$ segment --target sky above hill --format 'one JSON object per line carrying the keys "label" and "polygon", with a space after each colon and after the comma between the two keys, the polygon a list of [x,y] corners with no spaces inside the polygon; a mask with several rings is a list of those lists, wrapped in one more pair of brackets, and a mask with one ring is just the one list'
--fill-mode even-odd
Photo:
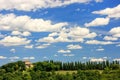
{"label": "sky above hill", "polygon": [[10,62],[21,60],[29,59],[33,62],[46,60],[65,61],[63,62],[70,61],[87,61],[89,60],[94,62],[95,61],[116,60],[120,61],[120,0],[0,0],[0,65]]}

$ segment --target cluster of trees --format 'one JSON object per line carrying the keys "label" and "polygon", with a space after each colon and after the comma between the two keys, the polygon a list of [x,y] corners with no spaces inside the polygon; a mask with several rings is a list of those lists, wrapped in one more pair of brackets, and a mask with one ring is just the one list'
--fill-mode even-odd
{"label": "cluster of trees", "polygon": [[[88,62],[84,63],[80,62],[68,62],[64,63],[56,61],[51,60],[49,61],[37,62],[33,64],[34,66],[35,67],[27,68],[26,69],[25,63],[21,61],[13,62],[14,63],[9,63],[0,67],[0,80],[120,80],[120,65],[118,61],[108,62],[110,61],[100,62]],[[60,70],[64,71],[62,70],[67,71],[65,70],[69,71],[68,73],[64,74],[56,73],[56,71],[62,71]],[[73,73],[69,72],[72,70],[76,70],[76,72],[71,72]]]}
{"label": "cluster of trees", "polygon": [[97,71],[84,71],[78,70],[77,73],[73,73],[69,74],[71,73],[62,74],[56,73],[53,71],[54,72],[50,72],[48,73],[43,71],[41,72],[37,72],[38,73],[40,74],[36,74],[36,72],[32,72],[30,74],[32,77],[31,76],[32,80],[101,80],[101,76],[99,72]]}
{"label": "cluster of trees", "polygon": [[25,63],[22,61],[16,61],[18,62],[10,63],[9,63],[0,67],[0,70],[4,70],[6,72],[11,72],[20,71],[24,71],[26,68]]}
{"label": "cluster of trees", "polygon": [[37,71],[38,70],[45,71],[60,70],[103,70],[107,67],[110,69],[115,70],[120,69],[119,61],[115,61],[111,62],[107,61],[99,62],[88,62],[84,63],[80,62],[68,62],[64,63],[60,62],[55,62],[51,60],[50,61],[38,62],[34,64],[34,70]]}

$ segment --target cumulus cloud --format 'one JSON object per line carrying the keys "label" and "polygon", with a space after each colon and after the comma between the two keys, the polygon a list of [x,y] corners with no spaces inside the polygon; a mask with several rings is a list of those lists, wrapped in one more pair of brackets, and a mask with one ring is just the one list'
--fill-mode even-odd
{"label": "cumulus cloud", "polygon": [[11,35],[21,35],[22,33],[18,31],[13,31],[12,30]]}
{"label": "cumulus cloud", "polygon": [[67,56],[70,57],[74,56],[74,54],[70,54],[66,53],[68,54],[63,54],[63,56]]}
{"label": "cumulus cloud", "polygon": [[94,0],[97,2],[103,2],[103,0]]}
{"label": "cumulus cloud", "polygon": [[113,42],[107,41],[103,41],[93,40],[89,40],[84,43],[89,44],[103,45],[114,44]]}
{"label": "cumulus cloud", "polygon": [[80,36],[84,36],[90,33],[89,29],[85,28],[77,27],[73,27],[75,28],[71,28],[69,34],[69,36],[74,36],[72,37],[76,36],[74,37]]}
{"label": "cumulus cloud", "polygon": [[106,59],[100,58],[91,58],[90,61],[93,62],[101,62],[106,61]]}
{"label": "cumulus cloud", "polygon": [[49,34],[48,37],[41,38],[38,40],[36,41],[39,42],[47,42],[51,43],[56,42],[83,42],[84,40],[84,38],[86,38],[90,39],[95,37],[98,35],[94,32],[89,32],[91,31],[87,28],[75,27],[71,28],[66,29],[68,30],[61,30],[61,31],[57,33],[55,32]]}
{"label": "cumulus cloud", "polygon": [[58,33],[56,32],[54,32],[48,35],[50,37],[58,36]]}
{"label": "cumulus cloud", "polygon": [[28,49],[32,49],[33,47],[33,45],[25,45],[27,46],[23,46]]}
{"label": "cumulus cloud", "polygon": [[46,56],[42,57],[45,59],[48,59],[48,57]]}
{"label": "cumulus cloud", "polygon": [[102,26],[107,25],[108,25],[110,20],[109,18],[97,18],[92,21],[88,23],[83,24],[87,27]]}
{"label": "cumulus cloud", "polygon": [[36,41],[38,42],[46,42],[51,43],[56,42],[54,38],[52,37],[46,37],[42,38],[40,38],[40,39]]}
{"label": "cumulus cloud", "polygon": [[16,51],[14,48],[9,50],[11,51],[9,52],[15,53]]}
{"label": "cumulus cloud", "polygon": [[69,49],[82,49],[82,46],[78,45],[75,45],[71,44],[66,47]]}
{"label": "cumulus cloud", "polygon": [[103,48],[100,48],[96,49],[96,51],[104,51],[104,49]]}
{"label": "cumulus cloud", "polygon": [[23,57],[24,60],[32,60],[36,58],[32,56],[30,57]]}
{"label": "cumulus cloud", "polygon": [[6,35],[0,33],[0,38],[4,38]]}
{"label": "cumulus cloud", "polygon": [[[88,3],[92,1],[93,0],[18,0],[20,1],[14,0],[6,0],[8,1],[4,0],[1,0],[0,3],[0,10],[15,10],[13,9],[19,10],[28,11],[35,10],[41,8],[50,8],[64,6],[75,3]],[[100,2],[102,0],[95,0],[96,2]]]}
{"label": "cumulus cloud", "polygon": [[17,60],[21,57],[15,56],[13,57],[8,58],[12,61]]}
{"label": "cumulus cloud", "polygon": [[29,57],[30,61],[31,60],[35,59],[35,57]]}
{"label": "cumulus cloud", "polygon": [[120,18],[120,4],[112,8],[107,8],[102,10],[96,11],[91,12],[94,14],[107,15],[107,17],[114,18]]}
{"label": "cumulus cloud", "polygon": [[12,35],[25,36],[30,36],[32,34],[30,32],[26,31],[22,32],[18,31],[12,31],[11,34]]}
{"label": "cumulus cloud", "polygon": [[82,59],[87,59],[87,57],[82,57]]}
{"label": "cumulus cloud", "polygon": [[82,28],[78,26],[79,27],[74,27],[69,30],[68,36],[72,37],[74,39],[87,38],[92,38],[96,37],[96,33],[92,32],[89,32],[91,31],[87,28]]}
{"label": "cumulus cloud", "polygon": [[120,26],[112,28],[109,32],[113,37],[120,37]]}
{"label": "cumulus cloud", "polygon": [[6,36],[6,37],[0,40],[0,45],[7,46],[16,46],[29,44],[31,41],[29,40],[26,39],[28,38],[24,38],[13,36]]}
{"label": "cumulus cloud", "polygon": [[4,56],[0,56],[0,59],[6,59],[8,58]]}
{"label": "cumulus cloud", "polygon": [[116,34],[120,33],[120,27],[115,27],[111,29],[110,32],[112,34]]}
{"label": "cumulus cloud", "polygon": [[20,35],[22,34],[23,36],[27,36],[31,34],[29,32],[25,32],[21,33],[22,32],[16,32],[19,31],[23,31],[38,32],[47,32],[58,31],[64,26],[68,25],[69,24],[65,22],[61,23],[63,22],[54,24],[53,25],[52,21],[48,20],[38,19],[33,19],[28,16],[17,16],[13,14],[8,14],[4,15],[0,14],[0,30],[9,31],[17,31],[12,33],[15,35]]}
{"label": "cumulus cloud", "polygon": [[60,49],[62,50],[58,50],[58,53],[70,53],[72,51],[68,50],[64,50]]}
{"label": "cumulus cloud", "polygon": [[118,38],[110,36],[106,36],[102,39],[110,41],[111,39],[111,41],[115,41],[119,39]]}
{"label": "cumulus cloud", "polygon": [[41,49],[46,48],[51,45],[49,44],[41,44],[43,45],[39,45],[36,47],[34,48]]}

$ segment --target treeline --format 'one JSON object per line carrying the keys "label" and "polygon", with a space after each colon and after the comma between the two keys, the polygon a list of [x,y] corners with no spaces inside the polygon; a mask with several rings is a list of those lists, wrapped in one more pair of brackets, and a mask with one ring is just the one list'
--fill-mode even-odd
{"label": "treeline", "polygon": [[[96,62],[89,62],[91,61],[83,63],[78,61],[79,62],[68,62],[62,63],[64,62],[49,60],[51,61],[46,61],[33,63],[34,67],[32,69],[35,71],[39,71],[37,70],[44,71],[51,71],[66,70],[105,70],[103,69],[108,68],[112,70],[116,70],[120,69],[120,63],[119,61],[115,61],[109,62],[110,61]],[[18,62],[10,63],[9,63],[0,67],[0,69],[4,69],[6,73],[7,72],[22,71],[24,71],[26,68],[26,66],[24,62],[22,61],[16,61]]]}
{"label": "treeline", "polygon": [[19,71],[24,71],[26,68],[25,63],[22,61],[16,61],[18,62],[9,63],[0,67],[0,72],[4,72],[5,73]]}
{"label": "treeline", "polygon": [[[34,66],[29,68],[26,68],[26,66],[24,62],[23,61],[19,61],[11,63],[9,63],[0,67],[0,80],[120,80],[120,65],[118,61],[108,62],[110,61],[98,62],[88,62],[84,63],[80,62],[68,62],[64,63],[57,61],[49,60],[51,61],[46,61],[33,63]],[[59,71],[64,71],[68,71],[68,73],[62,74],[59,73]],[[76,72],[71,73],[71,70],[75,70]],[[57,70],[57,74],[56,72]]]}
{"label": "treeline", "polygon": [[68,62],[64,63],[57,61],[59,62],[55,61],[55,62],[52,60],[48,61],[34,63],[34,67],[33,70],[37,71],[38,70],[45,71],[49,71],[56,70],[54,71],[59,70],[104,70],[106,68],[110,68],[108,69],[115,70],[120,69],[120,65],[119,61],[115,61],[111,62],[107,61],[99,62],[90,62],[90,61],[85,63],[79,62]]}

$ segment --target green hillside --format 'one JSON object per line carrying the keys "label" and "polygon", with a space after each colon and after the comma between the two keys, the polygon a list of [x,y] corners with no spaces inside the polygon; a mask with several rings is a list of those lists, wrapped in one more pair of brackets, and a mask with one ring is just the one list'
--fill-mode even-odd
{"label": "green hillside", "polygon": [[0,80],[120,80],[120,66],[119,62],[116,61],[112,62],[107,61],[105,62],[98,62],[100,63],[94,62],[88,62],[84,63],[78,62],[68,62],[64,63],[56,61],[56,62],[52,61],[46,61],[33,63],[31,67],[25,67],[29,65],[27,64],[26,66],[26,63],[22,61],[12,62],[14,63],[9,63],[0,67]]}

